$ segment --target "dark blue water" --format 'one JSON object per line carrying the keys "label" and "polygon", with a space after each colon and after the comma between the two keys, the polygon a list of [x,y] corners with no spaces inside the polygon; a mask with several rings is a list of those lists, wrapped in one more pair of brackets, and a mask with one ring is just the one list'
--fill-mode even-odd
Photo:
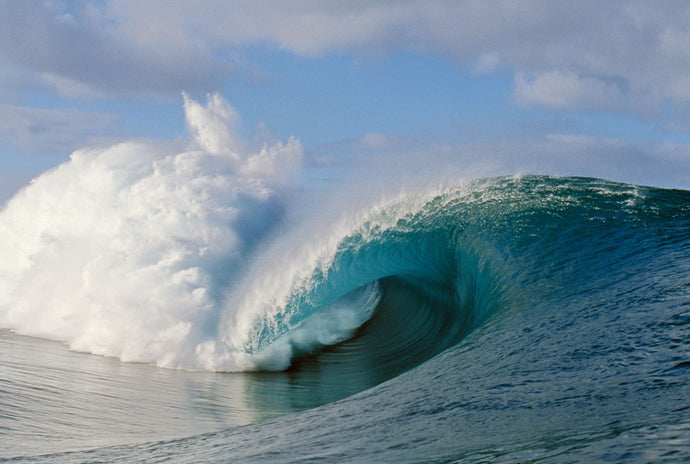
{"label": "dark blue water", "polygon": [[[1,332],[0,430],[5,437],[0,452],[4,459],[57,462],[647,462],[684,462],[690,457],[690,192],[618,184],[595,179],[530,176],[479,181],[377,209],[338,242],[330,260],[313,267],[305,285],[295,286],[279,318],[258,318],[247,350],[259,353],[287,340],[296,355],[285,372],[225,373],[176,371],[72,352],[57,343]],[[375,313],[343,342],[321,348],[294,336],[336,301],[354,302],[371,293],[377,294]]]}

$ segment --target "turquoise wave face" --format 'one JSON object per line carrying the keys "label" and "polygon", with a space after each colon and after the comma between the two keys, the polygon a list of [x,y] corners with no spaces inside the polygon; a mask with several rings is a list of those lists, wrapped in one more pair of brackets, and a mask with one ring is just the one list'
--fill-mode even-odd
{"label": "turquoise wave face", "polygon": [[[660,231],[688,230],[688,192],[676,192],[614,183],[595,179],[528,176],[482,180],[413,201],[404,199],[376,212],[338,243],[336,251],[327,266],[314,268],[307,282],[291,294],[283,311],[276,317],[258,320],[247,350],[253,353],[271,352],[272,344],[291,343],[294,349],[293,371],[329,371],[333,384],[356,377],[364,378],[360,390],[408,370],[454,345],[497,312],[523,305],[524,301],[549,299],[555,302],[588,292],[593,282],[614,282],[627,271],[629,259],[645,259],[638,250],[648,241],[655,241]],[[301,345],[291,334],[309,331],[310,321],[331,305],[364,290],[377,292],[375,308],[361,307],[363,325],[342,338],[353,337],[325,349],[317,342]],[[658,245],[643,247],[654,253]]]}
{"label": "turquoise wave face", "polygon": [[[396,318],[414,320],[439,319],[448,335],[436,341],[441,350],[458,340],[459,335],[492,312],[500,299],[499,279],[500,258],[490,244],[464,231],[470,226],[464,206],[446,203],[458,193],[454,192],[424,202],[419,209],[402,214],[398,211],[410,209],[406,203],[392,205],[370,218],[339,242],[327,265],[316,267],[308,278],[291,293],[283,310],[257,321],[254,333],[246,347],[249,352],[258,353],[269,350],[272,344],[310,325],[313,318],[334,304],[344,303],[352,298],[351,294],[365,291],[381,293],[368,301],[378,303],[375,309],[359,303],[363,323],[382,308],[395,304],[399,308],[391,314]],[[404,302],[398,293],[406,293]]]}

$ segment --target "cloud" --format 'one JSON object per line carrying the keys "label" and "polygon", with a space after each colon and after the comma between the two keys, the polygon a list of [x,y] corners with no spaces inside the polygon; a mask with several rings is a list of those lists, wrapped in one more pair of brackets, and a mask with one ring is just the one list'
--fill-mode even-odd
{"label": "cloud", "polygon": [[535,105],[558,109],[610,110],[619,108],[624,105],[624,90],[620,82],[587,76],[581,76],[572,72],[552,71],[538,75],[533,78],[528,78],[521,74],[517,75],[515,79],[515,97],[517,102],[522,105]]}
{"label": "cloud", "polygon": [[411,137],[395,135],[375,133],[370,133],[360,137],[346,140],[330,144],[324,148],[327,152],[350,153],[389,153],[397,151],[405,151],[411,148],[420,146],[419,142]]}
{"label": "cloud", "polygon": [[664,123],[660,125],[660,129],[666,132],[686,132],[690,133],[690,121],[684,120],[686,121],[676,121]]}
{"label": "cloud", "polygon": [[0,139],[25,152],[40,154],[64,154],[70,152],[82,144],[87,140],[116,133],[119,120],[116,116],[84,112],[72,109],[40,109],[8,105],[0,105]]}
{"label": "cloud", "polygon": [[500,60],[499,56],[494,53],[486,53],[479,56],[479,57],[474,64],[473,68],[476,73],[481,74],[489,74],[493,72],[498,68],[500,64]]}
{"label": "cloud", "polygon": [[[357,176],[368,175],[372,177],[371,182],[386,182],[381,177],[383,172],[389,178],[400,180],[400,185],[410,185],[430,183],[436,184],[444,182],[455,183],[458,179],[520,174],[534,174],[594,177],[635,184],[684,189],[690,189],[690,145],[666,142],[631,142],[615,138],[603,138],[580,134],[560,134],[556,133],[530,139],[485,143],[471,143],[447,145],[420,142],[390,151],[362,152],[364,156],[359,157],[360,169],[353,170]],[[379,136],[373,135],[348,142],[353,147],[366,147]]]}
{"label": "cloud", "polygon": [[375,56],[401,50],[445,56],[464,68],[482,74],[500,69],[514,72],[516,101],[560,109],[618,109],[644,114],[660,110],[667,103],[690,103],[690,20],[690,4],[684,1],[650,2],[641,1],[613,2],[494,1],[415,0],[387,1],[293,1],[208,0],[204,2],[153,0],[112,0],[103,3],[27,2],[0,0],[0,63],[7,69],[21,69],[65,95],[81,96],[98,95],[177,98],[181,89],[193,93],[216,90],[224,80],[252,65],[235,58],[253,46],[267,46],[306,56],[340,53]]}
{"label": "cloud", "polygon": [[[261,2],[239,1],[232,2],[210,1],[200,5],[188,2],[176,3],[174,7],[162,0],[147,1],[147,10],[165,11],[164,17],[155,19],[164,25],[156,39],[177,45],[197,41],[214,50],[234,49],[259,44],[269,44],[304,56],[320,56],[337,51],[372,56],[401,49],[449,57],[463,67],[482,73],[491,72],[500,64],[520,76],[531,76],[538,85],[536,96],[546,97],[541,88],[556,77],[565,77],[571,88],[568,97],[559,101],[558,108],[623,108],[622,89],[638,111],[657,107],[666,99],[690,100],[690,81],[687,76],[690,59],[690,47],[686,39],[690,34],[690,6],[685,2],[668,2],[653,5],[647,2],[557,2],[528,0],[518,3],[510,1],[487,2],[474,0],[459,2],[447,0],[369,1],[338,2],[334,1]],[[119,23],[128,26],[127,33],[150,44],[150,15],[135,7],[134,0],[118,0],[110,2],[110,10]],[[585,98],[589,91],[604,99],[604,105],[594,105],[594,97]],[[533,98],[532,104],[540,104],[545,99]],[[545,101],[554,108],[553,97]]]}
{"label": "cloud", "polygon": [[690,189],[690,145],[668,142],[641,142],[635,143],[613,138],[601,138],[584,135],[552,134],[521,149],[533,149],[527,164],[536,169],[545,169],[547,174],[597,177],[634,184],[651,185],[661,187]]}
{"label": "cloud", "polygon": [[[231,74],[232,65],[214,56],[215,50],[210,49],[202,37],[197,40],[189,40],[185,37],[174,38],[173,31],[167,31],[165,35],[173,41],[150,42],[143,37],[126,34],[129,25],[111,20],[106,9],[100,10],[88,2],[70,11],[65,3],[56,1],[32,2],[19,2],[0,0],[0,63],[7,71],[21,71],[33,85],[42,85],[66,97],[80,98],[93,96],[164,98],[177,97],[182,87],[191,91],[219,84]],[[168,26],[158,21],[153,11],[147,11],[145,16],[151,28]]]}

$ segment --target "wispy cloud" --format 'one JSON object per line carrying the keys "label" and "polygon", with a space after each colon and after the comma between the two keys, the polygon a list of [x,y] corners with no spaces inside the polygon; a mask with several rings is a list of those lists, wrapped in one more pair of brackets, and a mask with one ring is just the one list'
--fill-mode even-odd
{"label": "wispy cloud", "polygon": [[110,115],[83,112],[72,109],[40,109],[7,105],[0,105],[0,140],[10,144],[25,152],[41,154],[65,154],[75,149],[86,140],[101,136],[111,135],[117,130],[118,118]]}
{"label": "wispy cloud", "polygon": [[604,79],[591,76],[584,76],[571,72],[552,71],[538,75],[532,79],[520,74],[515,77],[515,97],[517,102],[522,105],[533,105],[559,109],[595,110],[596,111],[622,109],[625,105],[625,96],[624,82]]}
{"label": "wispy cloud", "polygon": [[[372,182],[383,182],[382,176],[406,180],[400,185],[407,185],[427,180],[434,183],[447,179],[451,184],[458,179],[520,174],[534,174],[595,177],[623,182],[686,189],[690,189],[690,146],[671,142],[631,142],[615,138],[604,138],[581,134],[561,134],[556,133],[524,140],[506,140],[495,143],[463,143],[451,145],[416,142],[405,147],[397,146],[392,151],[382,150],[364,152],[361,161],[365,167],[355,170],[358,176],[371,172]],[[350,141],[348,146],[355,147],[368,146],[378,135],[367,135],[358,140]]]}

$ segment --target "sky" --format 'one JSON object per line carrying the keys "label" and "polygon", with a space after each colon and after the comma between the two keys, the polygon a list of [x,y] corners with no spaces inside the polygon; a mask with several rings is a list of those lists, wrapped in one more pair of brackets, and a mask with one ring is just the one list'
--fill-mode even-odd
{"label": "sky", "polygon": [[104,0],[0,0],[0,201],[6,200],[33,177],[67,160],[77,148],[129,139],[182,140],[187,137],[182,95],[203,102],[211,94],[221,94],[241,117],[241,131],[249,139],[259,132],[285,141],[293,135],[303,145],[308,166],[333,166],[350,157],[386,156],[400,159],[421,153],[466,162],[468,158],[499,160],[511,170],[569,175],[595,175],[621,181],[690,189],[690,4],[686,1],[568,1],[400,0],[394,1],[256,0]]}

